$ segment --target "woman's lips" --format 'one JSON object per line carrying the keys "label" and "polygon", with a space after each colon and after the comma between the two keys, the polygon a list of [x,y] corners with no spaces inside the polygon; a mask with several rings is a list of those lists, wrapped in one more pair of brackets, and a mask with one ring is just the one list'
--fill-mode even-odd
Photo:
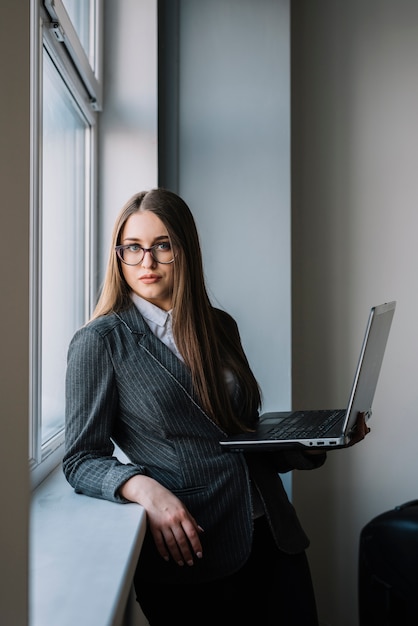
{"label": "woman's lips", "polygon": [[141,276],[139,280],[144,283],[147,284],[152,284],[159,281],[160,280],[160,276],[152,274],[153,275],[147,275]]}

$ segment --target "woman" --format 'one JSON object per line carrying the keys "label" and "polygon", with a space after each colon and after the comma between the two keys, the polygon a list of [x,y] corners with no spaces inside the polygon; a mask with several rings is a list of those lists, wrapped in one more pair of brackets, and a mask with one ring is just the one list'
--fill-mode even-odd
{"label": "woman", "polygon": [[[211,306],[205,286],[198,236],[192,214],[182,199],[168,190],[156,189],[134,195],[125,205],[116,220],[107,271],[101,295],[91,321],[74,335],[68,353],[65,476],[77,492],[122,503],[137,502],[146,509],[148,526],[135,577],[137,598],[151,626],[179,621],[183,624],[246,624],[317,625],[315,602],[305,551],[309,542],[285,493],[278,472],[319,467],[325,462],[325,454],[290,452],[247,455],[222,451],[219,441],[225,434],[253,429],[260,406],[260,392],[241,345],[236,323],[228,314]],[[114,457],[114,441],[131,461],[125,465]]]}

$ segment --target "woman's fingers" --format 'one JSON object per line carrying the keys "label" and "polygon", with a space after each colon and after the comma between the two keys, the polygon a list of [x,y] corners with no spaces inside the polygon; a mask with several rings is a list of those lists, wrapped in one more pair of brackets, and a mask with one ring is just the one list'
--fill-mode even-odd
{"label": "woman's fingers", "polygon": [[171,557],[180,566],[186,565],[193,566],[195,557],[202,558],[202,546],[198,534],[204,530],[191,521],[186,520],[180,524],[177,524],[154,530],[151,528],[157,549],[160,555],[167,561]]}

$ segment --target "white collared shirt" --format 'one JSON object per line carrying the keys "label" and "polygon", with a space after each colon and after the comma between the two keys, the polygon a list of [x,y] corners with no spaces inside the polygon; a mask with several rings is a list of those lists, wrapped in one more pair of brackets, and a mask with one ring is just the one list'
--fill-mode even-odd
{"label": "white collared shirt", "polygon": [[171,311],[166,311],[148,301],[132,292],[131,297],[135,305],[144,318],[154,335],[164,343],[180,360],[184,361],[184,360],[175,343],[172,331],[172,318]]}

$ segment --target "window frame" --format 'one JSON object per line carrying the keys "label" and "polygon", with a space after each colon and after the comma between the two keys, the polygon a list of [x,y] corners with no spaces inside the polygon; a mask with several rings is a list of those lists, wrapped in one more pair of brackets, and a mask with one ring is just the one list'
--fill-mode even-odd
{"label": "window frame", "polygon": [[[60,430],[42,446],[42,388],[41,384],[42,360],[42,173],[42,110],[43,88],[42,80],[43,54],[48,54],[80,113],[89,126],[86,148],[86,155],[85,224],[85,245],[82,251],[84,262],[84,316],[87,321],[91,312],[96,294],[96,285],[93,278],[97,273],[97,125],[98,111],[101,107],[101,85],[98,81],[93,92],[90,83],[85,83],[67,43],[58,39],[56,35],[57,24],[46,9],[46,4],[53,4],[55,9],[62,4],[61,0],[46,3],[37,1],[32,3],[31,88],[31,221],[30,317],[30,374],[29,463],[32,486],[36,487],[60,462],[63,454],[64,428]],[[101,19],[95,24],[97,31],[95,39],[97,50],[101,48],[102,33]],[[101,16],[102,0],[94,0],[96,8],[95,14]],[[74,29],[69,38],[77,37]],[[67,31],[71,31],[64,19]],[[62,20],[62,12],[57,13]]]}
{"label": "window frame", "polygon": [[93,0],[94,8],[93,22],[90,27],[95,32],[94,41],[94,66],[92,66],[88,57],[80,41],[76,31],[69,17],[62,0],[44,0],[44,6],[51,19],[51,30],[54,34],[58,42],[64,43],[67,52],[71,58],[90,96],[90,102],[92,106],[96,111],[100,111],[102,107],[102,52],[101,40],[102,26],[102,3],[98,0]]}

